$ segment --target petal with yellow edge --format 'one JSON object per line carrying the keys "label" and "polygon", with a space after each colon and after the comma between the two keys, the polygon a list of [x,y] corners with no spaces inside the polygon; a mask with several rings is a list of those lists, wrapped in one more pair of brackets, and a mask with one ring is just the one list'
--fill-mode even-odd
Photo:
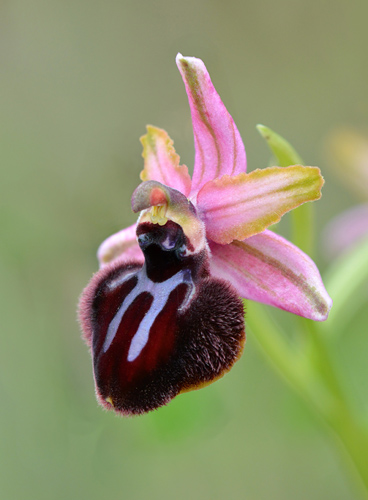
{"label": "petal with yellow edge", "polygon": [[173,142],[165,130],[149,125],[147,128],[147,134],[140,138],[143,148],[144,168],[140,175],[142,181],[146,181],[153,180],[158,181],[167,186],[174,187],[188,197],[191,189],[191,180],[188,169],[185,165],[180,165],[180,158],[174,149]]}
{"label": "petal with yellow edge", "polygon": [[198,209],[205,223],[208,238],[220,244],[227,244],[235,240],[242,240],[261,232],[271,225],[279,221],[282,215],[305,202],[319,199],[321,195],[321,189],[324,182],[319,169],[315,167],[305,167],[296,165],[284,168],[278,167],[272,167],[264,169],[258,169],[248,174],[240,174],[234,177],[224,176],[207,183],[198,194],[197,203]]}

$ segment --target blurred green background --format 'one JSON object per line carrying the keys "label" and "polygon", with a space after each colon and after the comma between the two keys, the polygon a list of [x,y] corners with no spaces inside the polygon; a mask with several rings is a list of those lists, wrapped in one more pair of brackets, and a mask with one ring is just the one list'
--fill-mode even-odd
{"label": "blurred green background", "polygon": [[[368,121],[368,59],[367,2],[342,0],[170,1],[3,0],[0,4],[1,116],[1,236],[0,251],[1,288],[0,415],[0,498],[5,500],[34,499],[189,499],[351,499],[357,494],[345,475],[344,464],[320,422],[272,371],[249,334],[244,356],[228,376],[208,388],[178,397],[167,407],[141,418],[121,419],[100,409],[95,401],[89,354],[81,339],[75,313],[78,296],[97,266],[95,251],[104,238],[135,220],[130,208],[130,196],[139,181],[142,160],[139,139],[148,123],[167,129],[183,162],[192,167],[194,151],[189,109],[184,87],[174,61],[177,52],[203,58],[219,93],[236,122],[246,145],[249,169],[267,167],[270,153],[254,126],[262,122],[288,138],[308,164],[320,166],[326,179],[323,199],[315,206],[319,231],[336,214],[356,202],[335,179],[324,148],[327,135],[340,124],[366,128]],[[352,387],[361,385],[359,362],[364,363],[362,339],[366,317],[362,314],[356,318],[341,350],[341,364],[359,363],[350,375]],[[323,270],[327,263],[320,252],[315,259]],[[293,324],[287,313],[280,313],[280,321]]]}

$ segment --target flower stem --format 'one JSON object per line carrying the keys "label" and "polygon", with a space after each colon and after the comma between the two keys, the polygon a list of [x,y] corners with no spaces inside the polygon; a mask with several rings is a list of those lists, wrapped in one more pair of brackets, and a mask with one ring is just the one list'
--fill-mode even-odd
{"label": "flower stem", "polygon": [[291,213],[292,229],[292,242],[311,257],[313,257],[314,249],[314,206],[310,203],[306,203],[294,209]]}
{"label": "flower stem", "polygon": [[306,331],[303,337],[306,341],[302,349],[298,348],[288,340],[277,325],[271,318],[265,307],[252,302],[247,302],[247,323],[254,337],[272,364],[293,389],[311,406],[328,426],[344,453],[351,472],[355,479],[359,478],[361,498],[368,499],[368,427],[357,411],[355,406],[348,396],[343,383],[338,375],[335,362],[331,355],[330,345],[326,343],[327,338],[323,337],[313,321],[302,318],[298,319],[300,328]]}
{"label": "flower stem", "polygon": [[[247,303],[248,312],[247,323],[262,349],[278,371],[299,394],[314,408],[338,439],[350,460],[351,470],[355,470],[355,477],[360,477],[362,498],[368,499],[368,421],[362,419],[341,378],[333,356],[332,340],[336,338],[336,331],[341,331],[351,318],[354,308],[349,307],[352,298],[355,298],[360,287],[368,278],[368,238],[357,247],[334,263],[327,275],[326,288],[333,293],[334,306],[327,321],[320,324],[301,318],[297,319],[303,334],[298,349],[287,340],[281,329],[273,321],[265,308],[253,303]],[[292,242],[309,255],[313,253],[313,206],[308,203],[299,207],[292,212]],[[284,167],[294,164],[303,164],[302,160],[293,147],[282,137],[264,125],[258,125],[257,129],[268,144],[279,166]]]}
{"label": "flower stem", "polygon": [[322,416],[326,422],[340,440],[351,459],[351,465],[354,464],[360,478],[365,491],[362,490],[363,498],[368,498],[368,426],[357,409],[354,401],[349,397],[349,393],[345,384],[337,369],[337,364],[333,358],[331,346],[329,342],[329,338],[321,333],[316,323],[299,317],[300,324],[305,328],[310,347],[309,355],[314,371],[319,376],[321,383],[325,385],[334,402],[331,407],[322,412]]}
{"label": "flower stem", "polygon": [[254,302],[247,301],[247,326],[251,331],[254,337],[268,359],[278,372],[284,379],[303,399],[314,407],[318,412],[323,413],[333,404],[329,395],[324,386],[320,384],[316,378],[315,373],[311,371],[311,365],[307,357],[304,352],[295,348],[283,334],[280,328],[273,320],[265,307]]}
{"label": "flower stem", "polygon": [[344,414],[340,412],[339,418],[336,418],[329,422],[330,426],[340,440],[346,453],[350,459],[348,463],[351,474],[355,479],[359,479],[362,499],[368,499],[368,429],[365,423],[355,418],[352,414],[348,412]]}

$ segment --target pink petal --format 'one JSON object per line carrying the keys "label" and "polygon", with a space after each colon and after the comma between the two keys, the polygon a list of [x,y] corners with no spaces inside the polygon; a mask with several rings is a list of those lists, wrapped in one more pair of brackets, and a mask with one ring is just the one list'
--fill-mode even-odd
{"label": "pink petal", "polygon": [[320,191],[324,181],[317,167],[305,167],[296,165],[288,167],[272,167],[264,169],[258,169],[248,174],[243,173],[234,177],[226,176],[209,182],[199,191],[197,199],[197,207],[206,225],[207,237],[220,244],[227,244],[234,240],[242,240],[261,232],[269,226],[279,221],[283,214],[305,202],[319,199],[321,195]]}
{"label": "pink petal", "polygon": [[246,171],[246,156],[242,140],[234,122],[221,100],[212,83],[209,75],[203,62],[199,59],[191,57],[184,57],[179,53],[176,59],[177,65],[184,81],[191,111],[195,146],[195,161],[193,177],[192,191],[195,195],[205,183],[225,174],[234,175]]}
{"label": "pink petal", "polygon": [[212,251],[211,270],[213,275],[230,281],[242,297],[274,306],[301,316],[321,322],[327,318],[332,302],[324,287],[317,267],[309,257],[294,245],[271,231],[267,230],[243,241],[235,241],[231,244],[225,246],[211,243],[210,247]]}
{"label": "pink petal", "polygon": [[166,131],[156,127],[151,126],[147,126],[147,134],[141,137],[141,142],[143,146],[144,169],[140,176],[143,181],[154,180],[160,182],[166,186],[174,188],[188,196],[191,188],[191,179],[186,166],[179,164],[180,158],[175,151],[173,146],[173,142],[166,132]]}
{"label": "pink petal", "polygon": [[365,237],[368,237],[368,204],[364,204],[352,208],[344,212],[332,220],[326,228],[323,236],[325,250],[328,256],[333,258],[345,251]]}
{"label": "pink petal", "polygon": [[98,250],[97,255],[101,267],[102,267],[118,258],[122,260],[122,262],[132,261],[139,262],[143,264],[144,260],[144,256],[137,242],[136,235],[136,223],[114,234],[106,239],[100,246]]}

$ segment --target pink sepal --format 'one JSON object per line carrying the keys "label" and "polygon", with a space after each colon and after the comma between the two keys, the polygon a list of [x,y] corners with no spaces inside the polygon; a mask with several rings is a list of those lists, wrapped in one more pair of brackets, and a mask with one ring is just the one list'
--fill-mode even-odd
{"label": "pink sepal", "polygon": [[320,199],[323,180],[319,168],[295,165],[283,168],[273,167],[255,170],[248,174],[242,173],[235,176],[224,176],[209,182],[198,192],[197,203],[200,214],[205,222],[208,238],[220,244],[227,244],[235,240],[243,240],[261,232],[271,225],[279,221],[283,214],[305,202]]}
{"label": "pink sepal", "polygon": [[226,174],[233,175],[246,171],[246,156],[243,143],[234,121],[221,100],[212,83],[208,72],[203,62],[199,59],[192,57],[185,57],[178,53],[176,59],[177,65],[184,81],[191,111],[195,146],[195,160],[192,184],[192,194],[196,194],[206,182]]}
{"label": "pink sepal", "polygon": [[242,297],[270,305],[316,321],[322,321],[327,318],[332,302],[323,285],[318,269],[312,260],[298,248],[280,236],[268,230],[242,241],[235,241],[229,245],[209,244],[212,252],[211,271],[213,275],[230,281]]}
{"label": "pink sepal", "polygon": [[175,188],[186,196],[189,195],[191,188],[191,180],[188,169],[185,165],[180,165],[180,158],[174,149],[173,142],[165,130],[149,125],[147,127],[147,134],[141,137],[141,142],[143,146],[144,169],[140,174],[142,181],[155,180],[169,187]]}

